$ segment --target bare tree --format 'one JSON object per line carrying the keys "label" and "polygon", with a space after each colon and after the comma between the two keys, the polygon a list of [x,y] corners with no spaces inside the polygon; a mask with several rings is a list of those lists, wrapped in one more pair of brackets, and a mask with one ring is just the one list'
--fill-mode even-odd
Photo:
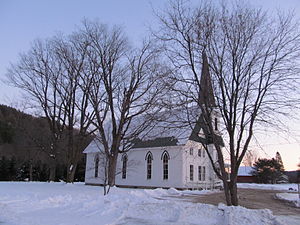
{"label": "bare tree", "polygon": [[[291,109],[299,102],[298,98],[297,85],[299,85],[298,64],[300,49],[300,36],[298,24],[293,21],[293,14],[278,14],[276,18],[259,9],[255,9],[250,6],[237,3],[230,5],[218,5],[202,2],[199,7],[191,8],[181,1],[173,1],[164,12],[158,15],[160,22],[160,32],[156,32],[156,36],[162,41],[166,54],[177,73],[173,76],[176,83],[175,89],[179,100],[186,99],[186,104],[195,105],[201,109],[201,116],[208,129],[208,137],[215,147],[219,162],[213,162],[209,152],[207,151],[214,170],[219,178],[223,181],[225,197],[228,205],[238,205],[237,190],[237,175],[238,169],[247,151],[256,128],[263,125],[269,126],[277,123],[282,115],[286,116]],[[214,126],[217,113],[221,117],[221,121],[225,143],[230,159],[230,177],[228,181],[225,167],[224,156],[219,138],[221,133]],[[208,74],[210,69],[211,79]],[[206,81],[206,85],[201,85]]]}
{"label": "bare tree", "polygon": [[49,181],[55,181],[56,158],[59,153],[59,144],[65,123],[65,119],[63,116],[63,102],[59,95],[59,85],[58,80],[61,73],[61,66],[60,62],[53,53],[53,47],[51,42],[43,42],[39,40],[34,42],[30,50],[25,54],[21,54],[20,57],[19,62],[11,65],[7,75],[9,83],[23,90],[28,95],[30,100],[34,106],[41,109],[48,123],[51,133],[51,145],[48,154],[50,161],[50,174]]}
{"label": "bare tree", "polygon": [[259,157],[258,158],[258,153],[257,151],[248,149],[248,150],[245,155],[243,160],[243,164],[246,166],[253,166],[253,164],[257,161]]}
{"label": "bare tree", "polygon": [[[52,162],[50,172],[50,180],[55,180],[55,171],[57,154],[63,154],[64,149],[67,149],[67,182],[73,182],[77,164],[82,156],[82,150],[86,145],[90,133],[88,129],[94,115],[88,108],[90,83],[85,82],[87,50],[89,44],[85,39],[81,39],[80,32],[66,37],[62,36],[58,36],[42,41],[36,41],[28,53],[21,55],[19,62],[11,66],[8,72],[8,78],[10,83],[27,93],[32,104],[41,109],[47,121],[52,134],[51,150],[49,156]],[[67,145],[64,144],[67,139]],[[76,141],[73,140],[76,136]]]}
{"label": "bare tree", "polygon": [[101,149],[105,154],[107,158],[107,184],[114,187],[118,155],[129,150],[133,144],[132,141],[146,128],[150,127],[152,115],[160,110],[159,103],[165,92],[164,86],[162,80],[167,71],[159,62],[159,50],[150,41],[144,42],[143,46],[139,49],[135,49],[130,46],[126,37],[121,29],[117,27],[110,28],[100,23],[86,21],[85,26],[83,31],[91,44],[90,52],[88,52],[89,58],[90,77],[92,85],[90,89],[90,99],[96,118],[94,125],[97,129],[96,134],[101,144]]}
{"label": "bare tree", "polygon": [[68,141],[67,148],[67,182],[73,182],[77,165],[82,156],[82,149],[84,149],[90,140],[90,136],[92,132],[89,128],[94,118],[94,113],[89,107],[89,98],[90,96],[89,91],[91,83],[88,77],[89,74],[87,66],[88,62],[88,56],[87,54],[90,43],[79,30],[66,38],[62,37],[58,37],[54,38],[54,50],[58,60],[60,60],[61,67],[63,68],[60,76],[59,85],[59,95],[63,103],[63,115],[66,121],[66,137]]}
{"label": "bare tree", "polygon": [[[128,151],[132,143],[131,141],[139,135],[142,130],[149,127],[151,119],[151,115],[160,110],[159,99],[164,96],[164,86],[161,80],[167,71],[159,62],[159,50],[149,41],[145,41],[140,50],[131,47],[122,30],[116,27],[111,29],[97,22],[84,21],[83,26],[71,35],[67,36],[60,35],[43,41],[37,41],[28,53],[22,55],[19,62],[12,66],[8,73],[8,78],[11,84],[24,90],[35,104],[42,109],[53,135],[53,140],[51,157],[55,158],[58,151],[58,141],[63,138],[67,140],[67,157],[67,182],[72,182],[78,161],[80,158],[82,149],[85,145],[83,140],[96,130],[100,138],[102,146],[108,158],[108,183],[111,187],[115,182],[116,161],[119,153]],[[52,174],[51,180],[55,179]],[[89,127],[93,123],[93,128]]]}

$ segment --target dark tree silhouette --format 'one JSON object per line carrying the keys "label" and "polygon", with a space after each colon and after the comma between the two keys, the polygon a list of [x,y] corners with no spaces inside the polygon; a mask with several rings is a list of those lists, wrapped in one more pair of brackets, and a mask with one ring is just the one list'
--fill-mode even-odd
{"label": "dark tree silhouette", "polygon": [[254,165],[254,170],[252,171],[252,175],[254,175],[259,183],[269,183],[274,184],[282,180],[282,176],[284,171],[283,165],[276,159],[272,158],[273,159],[258,159],[258,160]]}

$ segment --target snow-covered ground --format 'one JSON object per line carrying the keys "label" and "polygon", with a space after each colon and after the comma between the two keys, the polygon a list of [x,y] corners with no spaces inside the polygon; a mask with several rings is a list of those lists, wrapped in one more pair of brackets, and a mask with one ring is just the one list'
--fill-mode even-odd
{"label": "snow-covered ground", "polygon": [[300,208],[300,198],[298,193],[277,193],[276,196],[279,199],[284,200],[290,202],[295,205],[295,206]]}
{"label": "snow-covered ground", "polygon": [[265,184],[247,183],[238,183],[238,188],[245,188],[256,189],[273,190],[290,191],[297,191],[298,189],[298,185],[294,183],[280,184]]}
{"label": "snow-covered ground", "polygon": [[19,182],[0,182],[0,225],[90,225],[113,224],[128,224],[132,225],[139,224],[175,224],[181,225],[194,224],[217,225],[272,225],[292,224],[287,221],[283,221],[279,218],[274,216],[270,210],[252,210],[241,207],[228,207],[222,204],[218,206],[180,201],[180,198],[173,197],[189,194],[199,195],[207,193],[207,191],[178,191],[174,189],[165,190],[161,189],[150,190],[138,189],[127,189],[113,188],[107,196],[102,196],[102,187],[90,186],[86,186],[82,183],[72,184],[57,183]]}

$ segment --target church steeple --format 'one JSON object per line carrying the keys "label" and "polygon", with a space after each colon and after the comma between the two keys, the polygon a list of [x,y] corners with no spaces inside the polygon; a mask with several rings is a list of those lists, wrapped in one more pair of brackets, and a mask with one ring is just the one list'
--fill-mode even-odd
{"label": "church steeple", "polygon": [[205,51],[203,51],[202,54],[202,69],[200,83],[200,90],[199,103],[202,104],[206,105],[206,103],[208,107],[215,107],[216,105],[213,90],[211,78],[209,72],[209,66],[207,58]]}
{"label": "church steeple", "polygon": [[[203,145],[216,144],[224,148],[224,142],[222,138],[221,134],[218,130],[217,125],[218,117],[217,109],[215,109],[216,105],[213,90],[212,82],[211,77],[209,73],[209,66],[207,58],[205,51],[202,51],[202,69],[200,81],[199,104],[203,106],[205,113],[203,111],[200,115],[198,120],[189,139],[203,144]],[[209,120],[212,126],[210,128],[208,125]],[[209,129],[212,127],[213,131]],[[208,107],[208,111],[207,108],[205,108]]]}

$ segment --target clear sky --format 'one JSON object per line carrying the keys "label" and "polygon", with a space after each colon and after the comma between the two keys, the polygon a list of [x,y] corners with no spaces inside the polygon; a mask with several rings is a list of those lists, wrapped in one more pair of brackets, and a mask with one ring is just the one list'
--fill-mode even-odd
{"label": "clear sky", "polygon": [[[147,25],[155,25],[155,19],[152,8],[157,9],[161,9],[167,1],[165,0],[0,0],[0,79],[3,79],[10,62],[16,62],[19,53],[28,50],[32,41],[37,38],[45,38],[50,37],[58,32],[69,33],[76,29],[76,25],[79,25],[83,18],[94,19],[98,18],[101,22],[112,25],[116,24],[124,27],[128,35],[132,41],[137,41],[143,38],[147,33]],[[276,150],[280,152],[286,169],[296,169],[296,166],[300,159],[300,122],[290,121],[291,127],[291,132],[283,138],[273,134],[267,134],[263,137],[260,137],[262,150],[260,152],[262,157],[275,157]],[[294,9],[297,16],[300,18],[300,0],[250,0],[251,4],[259,6],[269,10],[280,9]],[[0,81],[0,104],[16,106],[19,98],[18,91],[12,88],[7,86]],[[197,0],[191,1],[197,3]]]}

